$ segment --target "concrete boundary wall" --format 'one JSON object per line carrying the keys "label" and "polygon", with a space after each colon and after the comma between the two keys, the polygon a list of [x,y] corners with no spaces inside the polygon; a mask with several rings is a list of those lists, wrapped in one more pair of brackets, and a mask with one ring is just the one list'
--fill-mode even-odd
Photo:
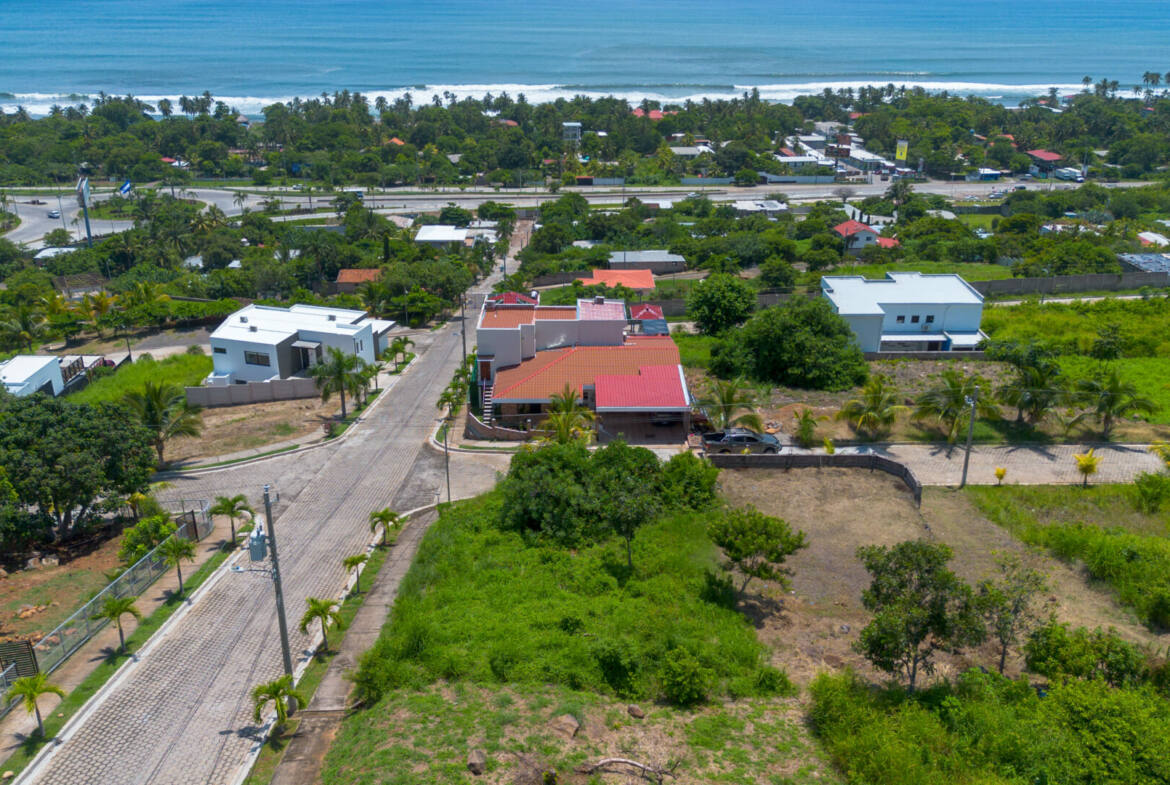
{"label": "concrete boundary wall", "polygon": [[973,351],[900,351],[878,352],[864,352],[864,359],[868,361],[873,360],[891,360],[900,359],[923,360],[986,360],[986,353],[980,349]]}
{"label": "concrete boundary wall", "polygon": [[464,434],[466,438],[482,440],[497,440],[519,442],[526,441],[531,434],[525,431],[498,426],[487,425],[469,411],[466,418]]}
{"label": "concrete boundary wall", "polygon": [[313,379],[298,377],[277,380],[220,386],[185,387],[188,405],[210,408],[316,397],[320,394]]}
{"label": "concrete boundary wall", "polygon": [[1075,293],[1090,291],[1111,291],[1141,288],[1147,286],[1159,288],[1170,286],[1170,274],[1157,272],[1127,272],[1118,274],[1082,274],[1064,276],[1017,278],[969,282],[971,286],[986,296],[1007,295]]}
{"label": "concrete boundary wall", "polygon": [[910,491],[917,506],[921,506],[922,486],[909,467],[891,459],[871,454],[836,453],[832,454],[783,453],[775,455],[749,455],[715,454],[707,456],[716,467],[734,469],[748,469],[761,468],[786,470],[800,468],[856,468],[881,471],[901,479]]}

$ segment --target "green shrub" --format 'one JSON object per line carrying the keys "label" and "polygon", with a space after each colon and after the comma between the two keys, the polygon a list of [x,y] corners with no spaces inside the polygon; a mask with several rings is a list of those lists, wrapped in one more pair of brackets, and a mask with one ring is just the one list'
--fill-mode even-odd
{"label": "green shrub", "polygon": [[1165,502],[1170,496],[1170,476],[1159,472],[1143,472],[1136,477],[1133,485],[1135,506],[1139,511],[1151,514],[1159,512]]}
{"label": "green shrub", "polygon": [[1084,679],[1101,678],[1113,686],[1133,685],[1142,682],[1147,674],[1146,656],[1135,646],[1125,641],[1113,630],[1103,631],[1099,629],[1091,631],[1082,627],[1072,631],[1064,623],[1050,622],[1032,632],[1024,648],[1027,668],[1051,679],[1076,678]]}
{"label": "green shrub", "polygon": [[377,643],[361,660],[355,677],[359,698],[369,702],[398,687],[455,677],[481,684],[556,685],[648,701],[663,694],[660,669],[671,649],[684,649],[704,669],[708,695],[731,694],[733,681],[758,692],[776,681],[776,675],[760,676],[765,654],[749,622],[731,606],[714,602],[709,593],[709,576],[716,573],[718,553],[705,535],[705,513],[675,511],[643,526],[634,542],[634,572],[627,572],[624,543],[615,536],[579,543],[571,551],[551,537],[530,535],[527,530],[500,526],[502,508],[509,503],[501,487],[487,495],[446,509],[428,531],[401,587],[392,614]]}
{"label": "green shrub", "polygon": [[684,650],[676,648],[666,653],[660,673],[663,694],[667,701],[676,706],[689,707],[707,701],[709,690],[709,675],[698,660]]}
{"label": "green shrub", "polygon": [[118,553],[119,558],[125,565],[132,565],[175,532],[177,527],[170,519],[169,515],[162,513],[142,518],[138,523],[125,531]]}
{"label": "green shrub", "polygon": [[662,470],[662,492],[664,502],[672,506],[685,509],[702,509],[710,506],[716,500],[715,485],[720,470],[708,461],[698,457],[693,452],[687,451],[675,455],[664,464]]}

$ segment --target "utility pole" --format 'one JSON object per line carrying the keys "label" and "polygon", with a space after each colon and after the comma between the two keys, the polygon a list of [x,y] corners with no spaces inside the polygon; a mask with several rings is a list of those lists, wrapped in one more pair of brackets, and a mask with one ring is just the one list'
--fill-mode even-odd
{"label": "utility pole", "polygon": [[275,532],[270,499],[270,488],[267,484],[263,487],[265,514],[268,529],[267,533],[272,555],[272,576],[274,585],[278,623],[281,642],[283,663],[285,675],[292,676],[293,671],[283,597],[282,582],[279,565]]}
{"label": "utility pole", "polygon": [[465,304],[466,298],[466,293],[460,293],[461,321],[461,327],[460,331],[462,343],[461,365],[465,363],[467,355],[466,342]]}
{"label": "utility pole", "polygon": [[979,387],[975,386],[972,396],[965,397],[965,403],[970,406],[969,423],[963,467],[960,488],[965,487],[967,479],[969,460],[972,446],[974,425],[976,414],[976,410],[979,394]]}

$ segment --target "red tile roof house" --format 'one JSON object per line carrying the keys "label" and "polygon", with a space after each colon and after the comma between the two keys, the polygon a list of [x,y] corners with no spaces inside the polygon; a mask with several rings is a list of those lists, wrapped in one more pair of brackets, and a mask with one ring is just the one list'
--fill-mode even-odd
{"label": "red tile roof house", "polygon": [[1063,158],[1061,154],[1041,149],[1026,151],[1026,154],[1033,159],[1035,168],[1041,171],[1049,171],[1054,168]]}
{"label": "red tile roof house", "polygon": [[379,268],[346,268],[339,270],[336,282],[337,293],[355,293],[362,284],[378,281],[381,277],[383,271]]}
{"label": "red tile roof house", "polygon": [[[578,393],[579,401],[596,412],[600,440],[622,437],[634,442],[677,437],[681,442],[690,426],[691,396],[685,381],[676,344],[668,336],[627,336],[627,316],[624,301],[601,298],[579,299],[576,306],[499,305],[485,302],[477,323],[477,378],[481,391],[485,421],[524,431],[540,426],[553,396],[562,392],[567,384]],[[671,428],[668,438],[663,426]]]}
{"label": "red tile roof house", "polygon": [[833,231],[844,239],[847,253],[856,255],[863,248],[878,244],[879,235],[878,231],[867,225],[852,219],[833,227]]}

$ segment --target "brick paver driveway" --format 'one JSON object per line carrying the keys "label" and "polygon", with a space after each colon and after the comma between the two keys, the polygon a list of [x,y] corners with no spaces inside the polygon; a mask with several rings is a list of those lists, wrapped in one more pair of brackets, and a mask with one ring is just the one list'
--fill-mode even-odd
{"label": "brick paver driveway", "polygon": [[[225,785],[234,781],[257,742],[249,689],[282,673],[272,586],[266,574],[221,572],[183,617],[118,677],[111,688],[68,728],[51,754],[18,781],[48,785],[143,785]],[[270,482],[282,495],[276,523],[294,658],[304,658],[312,639],[296,630],[307,596],[336,597],[346,582],[340,559],[363,550],[370,539],[367,514],[389,504],[405,480],[438,414],[434,404],[456,368],[461,348],[457,322],[435,333],[433,344],[370,412],[365,423],[337,445],[176,481],[169,494],[197,499],[242,492],[257,500],[261,483]]]}
{"label": "brick paver driveway", "polygon": [[[1091,446],[1102,459],[1097,472],[1090,481],[1096,483],[1130,483],[1140,472],[1156,472],[1163,467],[1161,460],[1148,452],[1146,445],[1096,444],[1092,445],[977,445],[972,448],[967,483],[980,485],[995,484],[994,468],[1003,467],[1008,471],[1004,482],[1011,484],[1053,484],[1082,482],[1074,455],[1085,452]],[[964,451],[961,445],[948,452],[946,446],[935,445],[896,444],[841,448],[842,452],[873,452],[891,458],[909,466],[922,484],[929,485],[958,485],[961,477]]]}

